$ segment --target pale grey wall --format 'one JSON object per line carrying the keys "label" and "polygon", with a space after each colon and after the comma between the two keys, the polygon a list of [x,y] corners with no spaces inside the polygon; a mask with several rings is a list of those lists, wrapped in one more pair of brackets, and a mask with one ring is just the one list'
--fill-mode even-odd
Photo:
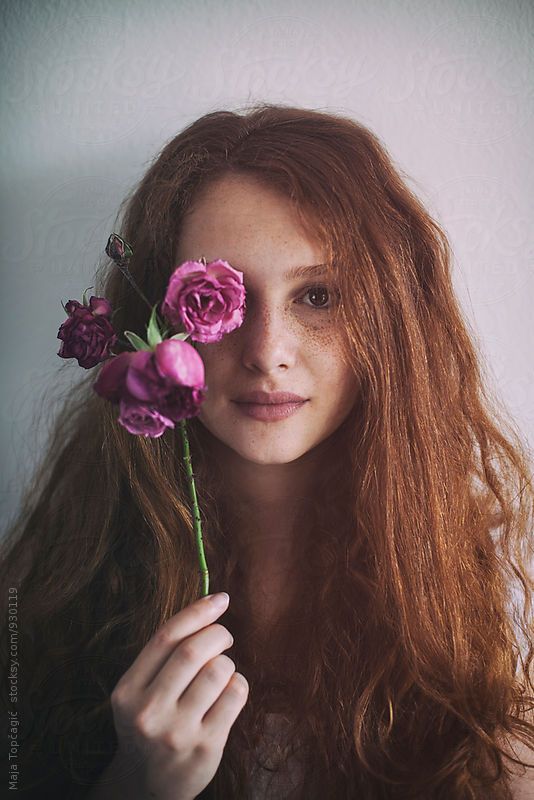
{"label": "pale grey wall", "polygon": [[78,297],[90,285],[121,198],[162,145],[187,123],[210,110],[234,107],[253,100],[279,101],[345,113],[369,125],[384,140],[397,164],[411,177],[412,185],[448,230],[456,256],[454,279],[463,304],[487,358],[497,391],[515,416],[523,434],[534,446],[533,323],[534,206],[533,193],[534,90],[533,5],[519,0],[464,2],[457,0],[331,0],[222,0],[179,2],[172,0],[98,2],[89,0],[4,0],[2,5],[1,160],[2,359],[1,444],[3,457],[2,516],[5,522],[17,507],[19,488],[33,458],[38,458],[42,435],[29,427],[34,415],[62,387],[80,376],[78,365],[58,359],[57,329],[65,317],[59,301]]}

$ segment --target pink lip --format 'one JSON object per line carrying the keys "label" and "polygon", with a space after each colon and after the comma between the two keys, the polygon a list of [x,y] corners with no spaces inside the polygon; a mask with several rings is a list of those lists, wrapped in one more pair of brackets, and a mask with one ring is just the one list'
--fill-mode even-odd
{"label": "pink lip", "polygon": [[307,399],[294,393],[278,391],[274,392],[269,392],[258,390],[244,393],[233,400],[234,402],[241,403],[272,404],[277,404],[301,402],[305,401]]}
{"label": "pink lip", "polygon": [[240,402],[236,403],[239,410],[245,415],[261,421],[274,421],[286,418],[290,416],[300,409],[307,401],[303,400],[299,402],[279,403],[262,404],[258,403],[244,403]]}

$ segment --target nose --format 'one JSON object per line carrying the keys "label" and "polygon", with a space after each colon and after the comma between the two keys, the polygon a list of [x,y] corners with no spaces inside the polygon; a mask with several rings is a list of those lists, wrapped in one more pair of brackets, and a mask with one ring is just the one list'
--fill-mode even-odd
{"label": "nose", "polygon": [[242,345],[242,362],[246,368],[265,373],[275,372],[279,369],[289,369],[295,362],[298,343],[296,333],[292,328],[286,315],[272,305],[262,304],[252,305],[248,300],[243,325],[239,328]]}

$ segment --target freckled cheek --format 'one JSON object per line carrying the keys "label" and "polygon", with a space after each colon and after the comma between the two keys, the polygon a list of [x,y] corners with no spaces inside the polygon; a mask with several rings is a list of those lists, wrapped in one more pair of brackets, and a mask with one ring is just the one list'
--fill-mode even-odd
{"label": "freckled cheek", "polygon": [[345,404],[349,398],[353,396],[357,388],[357,379],[352,370],[343,360],[341,354],[342,343],[338,340],[337,345],[331,336],[329,346],[320,352],[320,362],[324,375],[328,380],[328,385],[338,398],[341,405]]}
{"label": "freckled cheek", "polygon": [[213,343],[197,347],[198,352],[203,361],[205,370],[205,381],[209,388],[215,388],[226,382],[225,376],[235,374],[235,368],[232,367],[232,357],[227,348],[220,343]]}

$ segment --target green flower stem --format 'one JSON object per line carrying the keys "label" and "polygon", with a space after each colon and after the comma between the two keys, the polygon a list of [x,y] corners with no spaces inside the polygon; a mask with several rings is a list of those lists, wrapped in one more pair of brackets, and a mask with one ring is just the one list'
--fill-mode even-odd
{"label": "green flower stem", "polygon": [[120,270],[130,283],[134,289],[140,296],[145,302],[152,311],[152,305],[137,284],[134,279],[129,269],[128,263],[129,259],[125,258],[126,259],[116,259],[114,263],[115,263]]}
{"label": "green flower stem", "polygon": [[202,579],[202,597],[209,595],[209,574],[204,552],[201,527],[201,522],[192,467],[189,443],[186,425],[186,420],[183,419],[179,422],[181,431],[183,447],[183,459],[185,463],[188,479],[193,512],[193,521],[200,566],[200,570]]}

